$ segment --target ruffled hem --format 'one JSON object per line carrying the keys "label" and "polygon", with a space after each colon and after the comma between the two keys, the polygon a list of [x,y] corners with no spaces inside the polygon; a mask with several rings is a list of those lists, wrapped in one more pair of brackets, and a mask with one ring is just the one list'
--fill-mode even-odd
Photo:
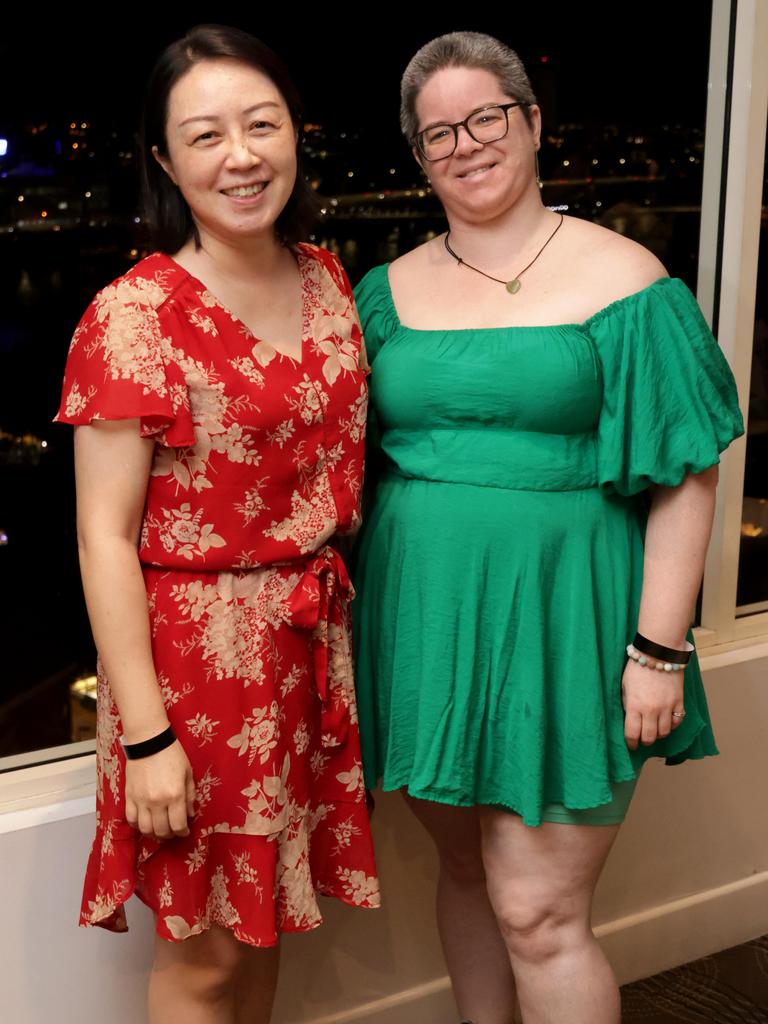
{"label": "ruffled hem", "polygon": [[162,842],[137,835],[125,822],[98,827],[89,859],[79,925],[96,926],[115,932],[128,931],[125,903],[134,894],[156,914],[156,934],[168,941],[182,941],[215,925],[231,930],[238,940],[261,948],[276,945],[280,933],[310,931],[323,923],[316,895],[334,897],[349,905],[372,910],[380,905],[366,805],[362,802],[322,806],[281,831],[266,835],[215,831]]}
{"label": "ruffled hem", "polygon": [[617,772],[606,777],[593,792],[580,796],[563,792],[553,792],[534,804],[510,794],[508,787],[503,793],[491,788],[482,780],[474,787],[472,793],[462,793],[456,789],[415,783],[413,770],[398,769],[393,771],[384,766],[370,764],[365,774],[366,789],[392,792],[405,788],[411,797],[457,807],[492,806],[504,809],[519,816],[527,827],[539,827],[544,820],[543,813],[545,807],[551,804],[561,805],[568,811],[585,811],[596,810],[612,801],[610,786],[638,780],[644,762],[653,757],[663,757],[667,766],[679,765],[687,760],[698,760],[719,754],[707,722],[702,720],[692,739],[688,737],[672,750],[668,749],[663,753],[654,753],[653,746],[640,748],[636,751],[627,751],[635,769],[627,773]]}

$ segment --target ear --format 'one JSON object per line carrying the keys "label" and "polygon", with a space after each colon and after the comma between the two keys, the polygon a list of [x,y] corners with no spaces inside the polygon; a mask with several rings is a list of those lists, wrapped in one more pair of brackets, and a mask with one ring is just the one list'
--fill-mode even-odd
{"label": "ear", "polygon": [[541,145],[541,138],[542,120],[540,107],[536,104],[532,104],[529,109],[531,120],[531,128],[534,144],[534,148],[538,151]]}
{"label": "ear", "polygon": [[424,174],[428,177],[426,167],[427,161],[424,160],[417,147],[414,144],[411,149],[412,154],[417,163]]}
{"label": "ear", "polygon": [[157,145],[153,145],[151,151],[154,158],[157,161],[174,184],[178,186],[178,183],[174,174],[172,164],[169,158],[160,154]]}

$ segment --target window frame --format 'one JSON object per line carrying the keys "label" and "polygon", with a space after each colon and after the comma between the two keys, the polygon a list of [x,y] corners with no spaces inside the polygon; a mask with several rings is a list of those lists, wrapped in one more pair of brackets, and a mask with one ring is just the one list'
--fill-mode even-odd
{"label": "window frame", "polygon": [[[697,297],[734,374],[745,422],[749,402],[762,201],[768,98],[768,63],[763,59],[768,38],[768,5],[757,0],[714,0],[710,49],[709,94],[707,108]],[[736,605],[740,546],[746,439],[745,435],[732,444],[722,459],[713,528],[704,571],[700,626],[695,630],[697,645],[701,650],[717,649],[738,642],[768,638],[768,612],[749,613]]]}

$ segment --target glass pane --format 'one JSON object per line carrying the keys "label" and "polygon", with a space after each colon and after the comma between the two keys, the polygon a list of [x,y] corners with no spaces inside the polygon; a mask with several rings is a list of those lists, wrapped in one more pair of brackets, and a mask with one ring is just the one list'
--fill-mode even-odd
{"label": "glass pane", "polygon": [[749,398],[743,508],[737,596],[738,612],[743,615],[767,611],[768,607],[768,215],[768,175],[765,175],[757,279],[753,354]]}
{"label": "glass pane", "polygon": [[[95,657],[79,583],[76,548],[70,428],[52,427],[69,339],[80,316],[95,292],[145,254],[136,212],[135,127],[147,69],[171,34],[141,23],[109,49],[80,22],[65,36],[37,35],[5,54],[3,70],[13,104],[0,132],[0,246],[5,271],[0,278],[0,550],[3,669],[0,691],[0,756],[87,738],[94,728],[93,678]],[[702,3],[693,17],[666,12],[662,32],[657,18],[638,18],[630,36],[618,46],[612,28],[576,12],[553,33],[551,13],[521,17],[513,32],[507,15],[486,18],[482,28],[514,45],[528,66],[543,112],[545,128],[541,160],[545,202],[634,237],[657,253],[672,273],[695,285],[711,4]],[[314,239],[340,253],[354,281],[373,264],[391,259],[444,228],[442,214],[398,128],[398,79],[409,58],[428,38],[453,27],[431,17],[426,28],[383,17],[377,27],[377,46],[361,45],[359,31],[329,22],[303,41],[288,14],[255,29],[289,60],[308,105],[305,150],[310,181],[324,197],[326,216]],[[47,70],[38,80],[27,73],[30,65]],[[319,75],[317,53],[329,55]]]}

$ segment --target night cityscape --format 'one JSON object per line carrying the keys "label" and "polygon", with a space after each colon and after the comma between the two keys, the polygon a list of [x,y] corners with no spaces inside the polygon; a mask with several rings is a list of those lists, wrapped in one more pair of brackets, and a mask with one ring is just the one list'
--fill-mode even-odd
{"label": "night cityscape", "polygon": [[[94,713],[88,684],[70,685],[94,672],[94,653],[80,588],[75,537],[71,430],[50,424],[59,401],[63,367],[72,331],[94,293],[150,251],[139,211],[135,130],[143,78],[158,51],[186,27],[178,23],[143,34],[129,28],[118,52],[101,52],[90,71],[82,63],[99,38],[94,28],[68,29],[62,40],[51,30],[36,48],[24,33],[0,43],[4,108],[0,116],[0,245],[2,304],[0,321],[0,613],[6,668],[0,690],[0,757],[92,736]],[[571,38],[575,52],[552,40],[540,15],[516,33],[490,23],[477,26],[519,47],[542,103],[545,127],[541,158],[544,202],[554,209],[598,222],[651,248],[668,269],[695,290],[701,205],[709,18],[707,3],[695,6],[696,20],[669,22],[663,53],[657,47],[650,76],[643,25],[633,43],[578,27]],[[340,254],[353,284],[373,265],[390,260],[443,229],[441,210],[397,130],[397,76],[412,52],[428,38],[458,26],[408,27],[385,25],[375,55],[368,37],[362,54],[350,29],[318,28],[317,40],[349,63],[315,89],[309,65],[310,40],[295,41],[286,20],[269,31],[240,17],[234,22],[262,37],[287,57],[309,102],[303,140],[308,180],[321,198],[322,214],[312,240]],[[765,467],[768,436],[767,289],[759,284],[756,356],[754,364],[738,604],[749,605],[768,598],[768,498]],[[46,70],[47,90],[26,72],[30,60]],[[763,212],[761,278],[767,274],[765,208]],[[686,87],[673,86],[682,68],[664,62],[673,55],[684,65]]]}

